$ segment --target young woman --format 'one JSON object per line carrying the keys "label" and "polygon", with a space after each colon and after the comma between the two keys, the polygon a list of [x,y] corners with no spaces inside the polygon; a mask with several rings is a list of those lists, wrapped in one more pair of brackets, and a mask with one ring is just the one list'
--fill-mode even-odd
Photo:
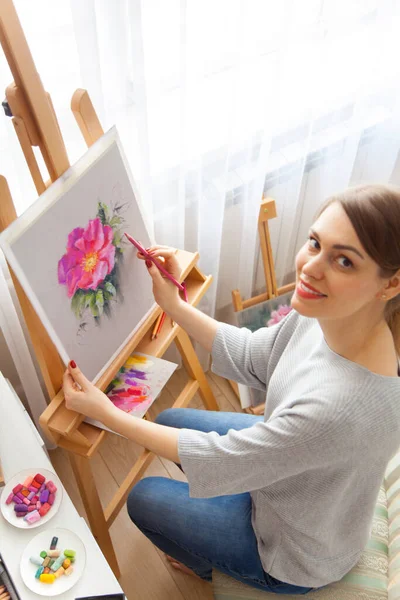
{"label": "young woman", "polygon": [[[103,393],[90,383],[72,362],[65,373],[64,387],[67,406],[93,418],[152,451],[182,465],[189,484],[163,478],[144,478],[133,488],[128,499],[128,511],[133,522],[181,568],[210,581],[213,567],[254,587],[279,593],[302,594],[342,578],[357,562],[368,541],[374,507],[385,468],[400,444],[400,381],[398,368],[400,297],[400,191],[386,186],[371,185],[355,187],[327,200],[296,258],[296,287],[292,302],[293,311],[276,326],[252,332],[215,321],[180,299],[176,289],[151,263],[147,264],[157,304],[212,354],[213,372],[267,392],[264,417],[186,409],[170,409],[160,414],[156,423],[133,419],[113,406]],[[179,277],[179,268],[173,249],[157,246],[151,249],[154,257],[163,257],[170,272]]]}

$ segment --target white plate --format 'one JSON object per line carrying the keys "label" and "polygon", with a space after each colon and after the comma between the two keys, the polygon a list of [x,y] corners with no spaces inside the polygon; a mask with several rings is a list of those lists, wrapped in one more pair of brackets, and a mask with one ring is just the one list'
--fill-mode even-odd
{"label": "white plate", "polygon": [[[20,566],[21,576],[26,586],[36,594],[48,597],[55,596],[63,593],[70,589],[79,579],[84,571],[86,560],[86,553],[84,544],[78,536],[73,532],[69,530],[60,528],[48,528],[37,535],[32,539],[26,547],[22,555]],[[76,551],[76,555],[72,574],[68,576],[63,575],[57,578],[53,584],[46,584],[35,578],[35,573],[39,567],[30,562],[30,556],[39,556],[41,551],[50,549],[51,540],[54,536],[58,537],[57,549],[61,551],[71,549]]]}
{"label": "white plate", "polygon": [[[57,512],[61,503],[63,488],[61,482],[56,474],[43,468],[28,468],[18,473],[9,480],[5,486],[1,495],[0,501],[1,511],[4,517],[8,522],[16,527],[21,528],[30,529],[38,527],[49,521]],[[53,481],[57,488],[57,490],[54,503],[48,513],[38,521],[32,524],[27,523],[22,516],[21,518],[15,516],[14,503],[7,505],[6,500],[14,487],[19,483],[23,483],[28,476],[34,476],[38,473],[42,474],[46,479],[46,481],[50,480]]]}

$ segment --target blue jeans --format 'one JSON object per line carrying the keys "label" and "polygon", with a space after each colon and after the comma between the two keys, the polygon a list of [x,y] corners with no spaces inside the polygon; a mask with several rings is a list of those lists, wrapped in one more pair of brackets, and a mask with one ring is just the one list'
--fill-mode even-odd
{"label": "blue jeans", "polygon": [[[314,588],[303,587],[285,583],[274,578],[263,570],[258,551],[256,537],[251,523],[252,507],[250,494],[246,493],[208,498],[190,498],[188,484],[163,477],[149,477],[141,480],[132,489],[127,501],[128,512],[131,519],[144,534],[160,549],[191,569],[204,580],[211,581],[213,568],[255,588],[281,594],[305,594]],[[238,430],[250,427],[264,418],[241,413],[212,412],[205,410],[181,409],[169,409],[162,412],[156,419],[157,423],[178,428],[187,428],[206,432],[215,431],[223,435],[230,429]]]}

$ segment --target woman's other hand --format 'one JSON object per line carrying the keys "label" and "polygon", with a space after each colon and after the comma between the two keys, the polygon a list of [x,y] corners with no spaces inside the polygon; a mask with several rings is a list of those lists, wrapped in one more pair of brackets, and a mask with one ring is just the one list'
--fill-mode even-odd
{"label": "woman's other hand", "polygon": [[104,393],[87,379],[76,365],[74,361],[71,361],[68,366],[63,378],[63,390],[67,409],[73,410],[86,416],[101,421],[103,424],[116,408]]}

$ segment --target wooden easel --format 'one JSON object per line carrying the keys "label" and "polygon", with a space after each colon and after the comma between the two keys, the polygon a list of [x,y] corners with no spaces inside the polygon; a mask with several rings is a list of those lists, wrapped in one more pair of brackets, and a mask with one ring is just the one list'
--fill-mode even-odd
{"label": "wooden easel", "polygon": [[[139,480],[155,455],[144,449],[108,506],[103,510],[90,465],[90,459],[95,454],[108,432],[83,422],[83,416],[66,409],[61,385],[65,366],[16,278],[12,272],[13,280],[29,331],[37,358],[51,402],[40,418],[40,423],[48,437],[68,452],[92,531],[116,576],[120,575],[117,561],[109,532],[109,528],[117,516],[132,486]],[[12,0],[0,0],[0,41],[15,81],[6,90],[7,109],[13,118],[13,124],[38,193],[43,193],[47,187],[66,171],[70,165],[50,96],[45,91],[36,69]],[[97,385],[104,390],[134,349],[160,358],[172,342],[176,343],[190,379],[175,402],[173,407],[186,407],[194,395],[198,391],[207,409],[219,409],[188,335],[168,318],[156,340],[151,341],[151,332],[161,309],[157,307],[102,376]],[[77,90],[72,97],[71,107],[88,147],[104,133],[86,90]],[[181,281],[186,280],[189,302],[196,305],[211,284],[211,276],[204,276],[197,267],[198,254],[179,251],[177,257],[182,268]],[[17,217],[6,179],[0,176],[0,231],[5,228]],[[51,180],[44,182],[31,146],[39,146]]]}
{"label": "wooden easel", "polygon": [[239,289],[232,290],[232,301],[235,312],[245,309],[284,294],[294,289],[295,285],[294,283],[277,288],[276,277],[269,230],[268,221],[277,216],[275,201],[271,198],[266,198],[261,201],[258,222],[258,229],[266,287],[266,292],[243,301]]}
{"label": "wooden easel", "polygon": [[[232,301],[235,313],[242,310],[282,295],[294,289],[296,284],[293,283],[277,288],[275,270],[272,252],[268,221],[277,216],[275,201],[271,198],[266,198],[261,201],[258,222],[258,229],[266,287],[266,292],[245,300],[243,300],[238,289],[232,291]],[[249,407],[244,410],[252,414],[261,415],[264,413],[264,403],[253,407]],[[231,381],[229,382],[240,400],[239,388],[235,382]]]}

